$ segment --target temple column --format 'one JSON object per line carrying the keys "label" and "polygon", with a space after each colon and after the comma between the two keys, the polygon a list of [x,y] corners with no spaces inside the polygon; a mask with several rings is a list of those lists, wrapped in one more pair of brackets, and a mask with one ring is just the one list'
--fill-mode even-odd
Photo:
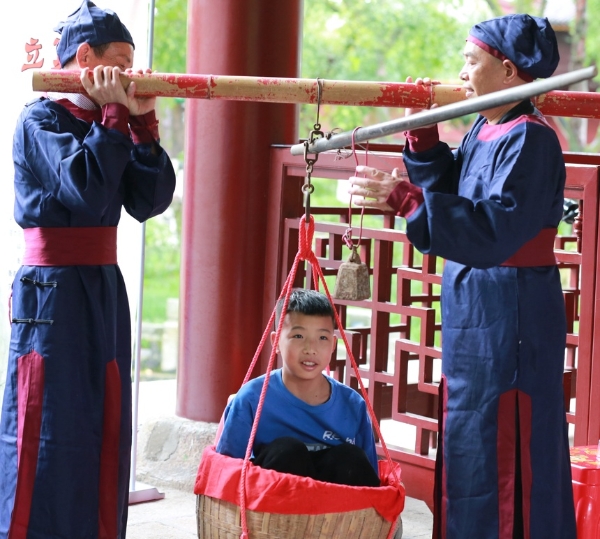
{"label": "temple column", "polygon": [[[228,396],[238,390],[263,332],[263,289],[266,246],[266,210],[270,144],[293,144],[297,137],[297,105],[190,99],[186,104],[182,250],[180,318],[180,350],[177,377],[177,415],[190,419],[215,422],[219,420]],[[188,73],[298,78],[302,21],[302,0],[188,0]]]}

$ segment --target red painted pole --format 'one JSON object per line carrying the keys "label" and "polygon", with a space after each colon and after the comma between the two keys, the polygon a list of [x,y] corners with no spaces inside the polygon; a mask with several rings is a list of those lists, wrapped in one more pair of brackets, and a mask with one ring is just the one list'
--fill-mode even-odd
{"label": "red painted pole", "polygon": [[[263,288],[266,245],[266,214],[270,145],[274,143],[294,143],[297,136],[297,111],[294,105],[220,100],[212,103],[193,99],[186,103],[185,183],[184,187],[181,284],[180,353],[178,371],[177,414],[190,419],[205,421],[218,421],[226,404],[227,397],[238,390],[263,332]],[[188,71],[249,76],[295,78],[299,73],[299,54],[302,0],[275,2],[271,0],[189,0],[188,5]]]}
{"label": "red painted pole", "polygon": [[[317,103],[317,81],[313,79],[212,75],[155,73],[151,74],[122,76],[124,87],[132,80],[136,81],[138,95],[148,95],[218,100],[248,101],[278,103]],[[417,108],[427,108],[433,103],[441,106],[465,100],[463,89],[455,85],[437,85],[430,90],[414,84],[393,82],[352,81],[320,79],[322,86],[322,104],[354,106]],[[571,91],[551,91],[536,98],[536,105],[545,115],[554,116],[600,118],[600,93]],[[32,88],[36,91],[71,92],[82,93],[83,89],[79,80],[79,71],[37,71],[32,74]]]}

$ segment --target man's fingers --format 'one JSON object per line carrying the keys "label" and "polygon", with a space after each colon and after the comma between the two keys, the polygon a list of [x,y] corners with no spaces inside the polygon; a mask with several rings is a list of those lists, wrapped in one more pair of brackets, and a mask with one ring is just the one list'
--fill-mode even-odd
{"label": "man's fingers", "polygon": [[89,77],[89,69],[90,68],[86,67],[81,70],[80,76],[80,80],[85,90],[88,91],[92,85],[92,84]]}
{"label": "man's fingers", "polygon": [[392,211],[392,208],[387,203],[378,201],[361,198],[352,201],[359,207],[367,207],[377,209],[383,211]]}
{"label": "man's fingers", "polygon": [[136,89],[136,85],[134,81],[131,81],[128,86],[126,90],[126,93],[129,98],[133,98],[135,94]]}
{"label": "man's fingers", "polygon": [[377,189],[380,184],[382,180],[375,180],[367,178],[355,177],[350,177],[350,185],[358,188],[369,189]]}
{"label": "man's fingers", "polygon": [[364,178],[356,177],[350,179],[371,179],[379,182],[383,180],[387,180],[391,178],[390,174],[386,172],[370,167],[360,165],[356,167],[356,172],[359,174],[364,174],[365,176]]}
{"label": "man's fingers", "polygon": [[378,169],[375,168],[362,165],[358,165],[356,168],[356,172],[364,174],[369,176],[376,177],[381,173]]}
{"label": "man's fingers", "polygon": [[391,178],[394,180],[399,180],[404,181],[401,176],[407,176],[407,173],[402,171],[398,168],[394,168],[391,174]]}
{"label": "man's fingers", "polygon": [[366,188],[360,187],[352,187],[348,192],[353,196],[360,197],[356,200],[361,200],[368,199],[370,202],[375,201],[384,201],[387,197],[387,193],[382,193],[375,191],[370,190]]}

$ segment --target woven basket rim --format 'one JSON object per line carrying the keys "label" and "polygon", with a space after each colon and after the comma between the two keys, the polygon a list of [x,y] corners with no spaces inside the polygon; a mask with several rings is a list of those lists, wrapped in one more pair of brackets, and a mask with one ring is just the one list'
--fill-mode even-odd
{"label": "woven basket rim", "polygon": [[[251,539],[373,539],[387,538],[393,524],[402,525],[399,517],[395,523],[387,521],[372,508],[347,511],[349,512],[325,513],[317,515],[268,513],[246,510],[247,529]],[[238,539],[242,532],[240,507],[228,501],[201,494],[197,496],[197,519],[198,537],[204,539]]]}

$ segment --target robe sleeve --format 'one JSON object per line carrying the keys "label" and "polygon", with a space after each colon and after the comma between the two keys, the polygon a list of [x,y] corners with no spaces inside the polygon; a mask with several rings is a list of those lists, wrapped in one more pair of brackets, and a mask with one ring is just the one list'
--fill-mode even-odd
{"label": "robe sleeve", "polygon": [[61,204],[71,212],[87,214],[102,218],[119,191],[124,189],[124,203],[127,211],[140,221],[164,211],[171,201],[175,185],[175,175],[170,160],[162,148],[153,153],[148,145],[133,143],[128,132],[124,132],[114,110],[105,115],[108,127],[95,121],[91,126],[73,118],[62,106],[46,102],[27,108],[15,134],[13,149],[14,166],[27,166],[39,183]]}
{"label": "robe sleeve", "polygon": [[424,203],[407,219],[407,233],[410,240],[420,252],[433,254],[474,268],[487,268],[501,264],[517,251],[522,245],[534,237],[545,227],[556,227],[560,220],[565,173],[563,157],[555,134],[550,128],[534,123],[524,123],[507,133],[493,155],[477,156],[481,165],[471,167],[460,182],[480,182],[486,190],[477,201],[453,192],[435,189],[444,182],[453,182],[457,171],[450,165],[448,152],[440,150],[439,145],[427,152],[404,155],[410,179],[423,186]]}
{"label": "robe sleeve", "polygon": [[24,163],[46,190],[63,205],[72,212],[84,212],[98,216],[103,215],[118,190],[121,178],[129,162],[133,144],[128,136],[116,129],[108,129],[95,122],[89,130],[81,126],[82,122],[74,124],[71,115],[60,105],[50,105],[30,107],[16,131],[13,155],[16,167]]}
{"label": "robe sleeve", "polygon": [[127,164],[123,177],[123,183],[125,190],[124,206],[127,212],[138,221],[142,222],[163,212],[171,203],[175,186],[175,175],[170,158],[164,150],[156,142],[148,144],[136,144],[131,153],[132,160]]}

